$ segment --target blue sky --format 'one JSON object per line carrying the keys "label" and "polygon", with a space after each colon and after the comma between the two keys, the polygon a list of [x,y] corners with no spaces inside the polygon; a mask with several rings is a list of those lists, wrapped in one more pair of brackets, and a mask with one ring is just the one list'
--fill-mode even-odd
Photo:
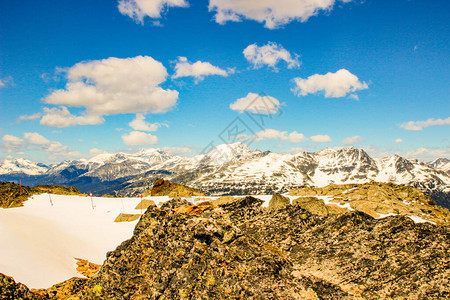
{"label": "blue sky", "polygon": [[[136,151],[141,148],[163,148],[176,154],[195,155],[209,145],[222,143],[221,133],[237,124],[241,132],[232,140],[252,141],[251,147],[279,152],[316,151],[326,147],[357,146],[376,156],[395,154],[426,160],[450,156],[449,126],[450,122],[449,88],[450,26],[448,1],[406,0],[339,0],[271,0],[266,2],[225,0],[184,0],[14,1],[0,1],[0,158],[11,156],[46,162],[90,157],[101,152]],[[258,103],[273,105],[269,111],[254,110]],[[260,126],[249,117],[266,116],[264,125]],[[258,101],[253,93],[267,96]]]}

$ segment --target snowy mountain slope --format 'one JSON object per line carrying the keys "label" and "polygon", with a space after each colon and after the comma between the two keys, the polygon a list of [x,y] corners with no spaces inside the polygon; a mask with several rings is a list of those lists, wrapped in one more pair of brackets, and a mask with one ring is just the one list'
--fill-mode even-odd
{"label": "snowy mountain slope", "polygon": [[[136,195],[148,188],[156,178],[162,177],[206,191],[213,194],[254,194],[284,192],[294,187],[305,186],[323,187],[329,184],[364,183],[369,181],[390,182],[414,186],[450,204],[450,175],[448,171],[449,159],[439,159],[429,163],[406,159],[396,155],[389,156],[379,159],[373,159],[363,150],[352,147],[346,148],[328,148],[314,153],[302,152],[294,154],[280,154],[267,151],[254,150],[242,143],[218,145],[208,153],[191,158],[176,156],[159,149],[145,149],[135,153],[102,154],[89,160],[66,161],[35,172],[33,184],[55,184],[72,185],[84,192],[104,193],[126,195]],[[12,170],[21,170],[7,167],[8,163],[2,163],[3,175],[0,175],[0,180],[11,179],[16,180],[27,173],[13,173]],[[12,174],[16,177],[9,177]]]}
{"label": "snowy mountain slope", "polygon": [[15,159],[5,159],[0,166],[0,175],[7,174],[22,173],[28,175],[41,175],[47,172],[49,168],[45,164],[36,163],[26,159],[20,158]]}
{"label": "snowy mountain slope", "polygon": [[448,173],[450,172],[450,160],[445,158],[439,158],[429,163],[429,167],[430,166],[438,170]]}

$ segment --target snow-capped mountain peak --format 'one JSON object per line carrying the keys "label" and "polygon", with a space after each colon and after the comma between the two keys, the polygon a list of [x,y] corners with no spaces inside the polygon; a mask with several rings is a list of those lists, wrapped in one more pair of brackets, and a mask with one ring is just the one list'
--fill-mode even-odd
{"label": "snow-capped mountain peak", "polygon": [[0,166],[0,174],[23,173],[27,175],[42,175],[48,171],[48,166],[25,159],[21,158],[11,159],[5,159]]}

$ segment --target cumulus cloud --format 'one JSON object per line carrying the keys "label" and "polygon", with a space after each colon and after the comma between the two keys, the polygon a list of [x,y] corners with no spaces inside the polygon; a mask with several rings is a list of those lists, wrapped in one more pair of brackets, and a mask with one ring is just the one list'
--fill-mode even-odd
{"label": "cumulus cloud", "polygon": [[276,114],[280,107],[280,102],[276,98],[269,96],[261,96],[255,93],[247,93],[249,94],[245,97],[237,99],[234,103],[230,104],[230,109],[237,111],[241,113],[247,111],[251,112],[255,114]]}
{"label": "cumulus cloud", "polygon": [[24,146],[25,142],[23,139],[12,135],[7,134],[2,137],[2,142],[1,147],[2,151],[6,152],[7,153],[18,152]]}
{"label": "cumulus cloud", "polygon": [[445,119],[437,119],[431,118],[425,121],[412,121],[406,122],[401,124],[400,127],[407,130],[419,131],[422,130],[427,127],[431,126],[446,125],[450,125],[450,117],[449,117]]}
{"label": "cumulus cloud", "polygon": [[[345,69],[341,69],[335,73],[328,73],[324,75],[316,74],[309,76],[306,80],[298,77],[294,79],[296,86],[292,91],[299,96],[305,96],[309,94],[313,94],[319,92],[324,92],[326,98],[337,98],[344,97],[351,93],[368,88],[368,84],[359,80],[357,76]],[[355,96],[351,95],[354,99]]]}
{"label": "cumulus cloud", "polygon": [[192,150],[188,147],[162,147],[160,149],[166,152],[168,152],[174,155],[190,155],[192,154]]}
{"label": "cumulus cloud", "polygon": [[305,152],[310,151],[306,148],[300,147],[293,147],[288,149],[283,149],[279,152],[286,154],[296,154],[301,152]]}
{"label": "cumulus cloud", "polygon": [[429,161],[433,160],[437,158],[450,158],[450,146],[445,149],[431,149],[423,147],[408,152],[404,155],[408,158],[413,158],[418,159],[424,161]]}
{"label": "cumulus cloud", "polygon": [[14,152],[19,152],[23,148],[30,150],[46,152],[46,153],[50,154],[50,159],[66,158],[81,157],[81,152],[71,150],[68,146],[64,145],[59,142],[50,140],[38,133],[34,132],[26,132],[23,139],[15,136],[9,135],[5,135],[2,139],[2,148],[5,152],[9,153]]}
{"label": "cumulus cloud", "polygon": [[342,144],[347,145],[354,145],[364,141],[364,139],[362,137],[358,136],[355,136],[351,137],[347,137],[342,140]]}
{"label": "cumulus cloud", "polygon": [[244,49],[243,53],[245,57],[249,62],[253,64],[254,68],[260,68],[265,65],[266,65],[276,70],[276,66],[280,61],[286,61],[288,69],[300,67],[299,55],[294,53],[293,55],[288,51],[280,45],[270,42],[268,44],[260,47],[256,44],[252,44],[248,46]]}
{"label": "cumulus cloud", "polygon": [[[60,117],[63,115],[67,125],[63,122],[55,122],[60,127],[82,124],[100,124],[101,116],[114,114],[147,112],[156,113],[163,113],[175,106],[178,98],[178,91],[162,89],[159,85],[165,81],[168,75],[165,67],[159,62],[148,56],[137,56],[137,57],[121,59],[112,57],[107,59],[83,62],[77,64],[67,70],[67,77],[68,81],[64,89],[56,90],[44,99],[44,103],[76,107],[84,107],[86,111],[81,117],[74,120],[63,107],[59,112],[52,111]],[[49,118],[45,118],[44,125],[55,126]]]}
{"label": "cumulus cloud", "polygon": [[333,140],[327,135],[315,135],[310,137],[313,142],[318,143],[325,143],[330,142]]}
{"label": "cumulus cloud", "polygon": [[46,145],[51,144],[51,141],[46,138],[38,133],[24,133],[24,138],[27,139],[30,144],[37,145]]}
{"label": "cumulus cloud", "polygon": [[158,144],[158,138],[155,136],[151,134],[139,131],[133,131],[128,134],[122,135],[122,139],[125,144],[129,146],[148,145],[153,145]]}
{"label": "cumulus cloud", "polygon": [[100,124],[104,122],[104,120],[101,116],[93,114],[89,115],[87,114],[79,116],[73,115],[68,111],[67,107],[63,106],[59,108],[51,108],[43,107],[44,113],[40,122],[41,125],[49,126],[54,127],[60,127],[58,128],[80,125],[95,125]]}
{"label": "cumulus cloud", "polygon": [[125,15],[133,19],[137,23],[144,24],[144,18],[149,17],[155,19],[161,18],[161,13],[168,9],[170,7],[188,7],[188,2],[184,0],[118,0],[118,8],[121,14]]}
{"label": "cumulus cloud", "polygon": [[302,141],[306,140],[306,137],[302,134],[295,131],[289,133],[286,131],[280,131],[273,129],[265,129],[265,130],[255,133],[254,139],[255,141],[268,140],[281,140],[288,141],[294,143],[302,142]]}
{"label": "cumulus cloud", "polygon": [[398,138],[392,141],[395,143],[401,143],[404,141],[400,138]]}
{"label": "cumulus cloud", "polygon": [[89,150],[89,155],[90,157],[94,157],[98,155],[108,153],[107,151],[101,149],[95,148],[93,148]]}
{"label": "cumulus cloud", "polygon": [[36,113],[34,114],[30,115],[26,115],[18,116],[20,117],[16,120],[19,122],[21,121],[34,120],[39,119],[41,117],[41,113]]}
{"label": "cumulus cloud", "polygon": [[162,125],[158,123],[150,123],[145,121],[145,117],[144,115],[139,113],[140,114],[136,114],[136,118],[131,122],[130,121],[129,126],[135,130],[140,131],[148,131],[152,132],[157,131],[157,129]]}
{"label": "cumulus cloud", "polygon": [[186,57],[178,57],[178,61],[176,62],[175,69],[175,74],[171,76],[174,78],[187,77],[192,76],[198,81],[203,80],[205,76],[216,75],[223,76],[227,76],[232,73],[234,73],[234,69],[225,70],[218,67],[214,66],[208,62],[204,62],[198,61],[194,63],[189,62]]}
{"label": "cumulus cloud", "polygon": [[[334,0],[266,0],[262,1],[248,0],[209,0],[209,11],[215,12],[215,19],[217,23],[224,24],[228,21],[232,21],[236,22],[240,21],[244,18],[263,23],[265,27],[271,29],[278,28],[295,20],[305,22],[311,17],[316,15],[321,11],[331,11],[336,1]],[[344,3],[350,2],[353,0],[340,0]]]}

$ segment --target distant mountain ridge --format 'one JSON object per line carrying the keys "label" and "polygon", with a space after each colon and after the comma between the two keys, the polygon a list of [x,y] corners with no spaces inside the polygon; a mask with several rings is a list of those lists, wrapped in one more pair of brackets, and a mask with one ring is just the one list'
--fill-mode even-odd
{"label": "distant mountain ridge", "polygon": [[242,143],[221,144],[205,154],[189,158],[174,155],[160,149],[143,149],[136,153],[101,154],[88,160],[65,161],[58,164],[47,166],[21,158],[4,160],[0,167],[0,181],[17,181],[22,178],[23,183],[28,185],[47,184],[57,184],[75,186],[83,192],[92,192],[98,194],[106,194],[135,195],[151,187],[154,180],[163,177],[178,183],[185,184],[212,194],[258,194],[282,192],[301,186],[321,187],[332,184],[364,183],[369,181],[389,182],[417,187],[431,196],[442,206],[450,208],[450,161],[444,157],[427,163],[392,155],[377,159],[372,158],[363,150],[352,147],[344,148],[328,148],[315,152],[301,152],[294,154],[282,154],[266,151],[254,150]]}

